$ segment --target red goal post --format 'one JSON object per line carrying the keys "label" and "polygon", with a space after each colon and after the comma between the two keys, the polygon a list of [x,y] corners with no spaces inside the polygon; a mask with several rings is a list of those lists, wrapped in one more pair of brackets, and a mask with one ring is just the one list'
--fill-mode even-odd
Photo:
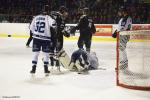
{"label": "red goal post", "polygon": [[117,34],[117,39],[116,52],[117,58],[116,67],[117,85],[122,87],[139,90],[149,90],[150,92],[150,30],[134,30],[132,31],[124,31]]}

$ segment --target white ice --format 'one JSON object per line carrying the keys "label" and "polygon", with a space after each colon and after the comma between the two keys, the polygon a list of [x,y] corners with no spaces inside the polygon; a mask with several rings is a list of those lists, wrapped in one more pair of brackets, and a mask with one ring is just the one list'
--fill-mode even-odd
{"label": "white ice", "polygon": [[[62,73],[59,74],[53,70],[49,77],[44,77],[42,59],[42,53],[40,56],[37,71],[35,78],[31,77],[29,72],[31,69],[32,63],[31,65],[32,57],[32,48],[26,48],[25,45],[27,39],[5,38],[0,38],[0,100],[56,100],[150,100],[150,92],[126,89],[116,86],[116,76],[115,72],[116,60],[116,55],[115,42],[93,42],[92,47],[92,51],[96,52],[98,56],[101,70],[90,71],[88,75],[80,75],[74,72],[70,72],[62,69]],[[70,54],[77,49],[76,41],[65,41],[64,46],[65,50]]]}

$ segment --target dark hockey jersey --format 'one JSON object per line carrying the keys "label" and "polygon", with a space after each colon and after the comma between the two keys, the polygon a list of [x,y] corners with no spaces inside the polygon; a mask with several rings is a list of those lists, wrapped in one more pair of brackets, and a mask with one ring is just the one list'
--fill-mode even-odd
{"label": "dark hockey jersey", "polygon": [[63,29],[64,31],[65,26],[65,22],[62,17],[62,14],[58,12],[54,11],[52,11],[50,15],[56,22],[57,24],[57,30],[61,32]]}
{"label": "dark hockey jersey", "polygon": [[80,30],[80,33],[92,33],[92,34],[96,32],[96,31],[93,20],[88,16],[86,15],[82,15],[80,18],[80,19],[77,25],[76,29]]}

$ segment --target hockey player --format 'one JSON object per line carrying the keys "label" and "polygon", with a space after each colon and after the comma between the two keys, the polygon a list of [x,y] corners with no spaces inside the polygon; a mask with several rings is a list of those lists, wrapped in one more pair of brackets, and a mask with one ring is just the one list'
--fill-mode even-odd
{"label": "hockey player", "polygon": [[70,65],[68,65],[72,68],[70,69],[78,69],[76,70],[80,73],[81,72],[87,72],[90,65],[87,52],[82,49],[77,49],[79,50],[74,51],[71,56],[71,58]]}
{"label": "hockey player", "polygon": [[[52,18],[55,19],[57,25],[56,30],[56,32],[55,39],[51,39],[53,40],[53,47],[51,48],[50,57],[51,66],[54,66],[54,61],[56,61],[56,67],[58,67],[59,69],[60,64],[58,59],[58,55],[59,55],[62,50],[63,52],[63,45],[64,39],[63,41],[63,36],[68,37],[70,37],[70,35],[65,29],[65,22],[66,18],[68,15],[67,8],[63,6],[62,5],[59,9],[59,11],[57,12],[54,11],[52,12],[51,13]],[[55,60],[54,58],[55,55]]]}
{"label": "hockey player", "polygon": [[83,49],[84,44],[86,48],[86,51],[90,52],[91,44],[92,35],[95,34],[96,31],[93,21],[89,16],[89,9],[88,8],[84,8],[83,10],[83,14],[80,18],[79,22],[78,22],[76,27],[74,27],[71,31],[72,34],[73,32],[74,34],[75,30],[79,30],[80,31],[80,35],[78,40],[78,44],[77,42],[79,48],[82,49]]}
{"label": "hockey player", "polygon": [[86,50],[80,49],[77,50],[72,53],[70,65],[71,68],[76,70],[77,68],[77,71],[82,72],[84,72],[90,70],[97,69],[99,65],[98,60],[98,59],[95,52],[89,52],[91,53],[84,51]]}
{"label": "hockey player", "polygon": [[51,72],[48,69],[49,58],[50,48],[51,39],[53,38],[52,35],[53,37],[52,32],[53,34],[55,33],[51,31],[53,31],[56,26],[55,20],[54,20],[49,16],[48,15],[48,10],[49,12],[48,6],[44,6],[43,12],[40,14],[34,17],[34,18],[31,23],[30,28],[30,29],[33,34],[33,49],[32,47],[33,54],[32,65],[33,63],[32,70],[29,72],[33,74],[37,71],[36,70],[38,59],[39,54],[41,50],[42,50],[44,57],[44,71],[47,75],[48,74]]}
{"label": "hockey player", "polygon": [[[119,10],[118,15],[122,17],[121,18],[118,24],[117,30],[111,35],[113,36],[111,37],[116,38],[117,34],[118,33],[122,31],[127,31],[132,29],[132,20],[128,13],[127,9],[125,7],[121,7]],[[120,53],[122,53],[120,58],[121,58],[119,66],[120,66],[120,69],[126,69],[128,67],[128,63],[127,54],[125,49],[126,49],[127,42],[129,41],[130,37],[131,36],[125,35],[121,35],[119,36],[120,38],[120,42],[119,46],[120,44],[119,48],[120,46],[119,50],[120,48]]]}

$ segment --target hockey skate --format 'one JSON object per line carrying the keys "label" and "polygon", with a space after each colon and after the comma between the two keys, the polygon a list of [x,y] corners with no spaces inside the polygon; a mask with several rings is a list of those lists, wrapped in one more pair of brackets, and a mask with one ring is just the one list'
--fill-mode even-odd
{"label": "hockey skate", "polygon": [[45,76],[49,76],[50,72],[48,69],[48,66],[46,65],[44,65],[44,70]]}
{"label": "hockey skate", "polygon": [[52,57],[50,57],[50,66],[52,66],[53,68],[54,64],[54,58]]}
{"label": "hockey skate", "polygon": [[78,71],[78,74],[88,74],[89,72],[88,73],[88,68],[84,68],[84,70],[80,71]]}
{"label": "hockey skate", "polygon": [[36,70],[36,65],[34,65],[33,64],[32,69],[30,72],[31,74],[35,74]]}
{"label": "hockey skate", "polygon": [[88,74],[89,69],[89,65],[84,65],[83,70],[79,70],[78,73],[79,74]]}
{"label": "hockey skate", "polygon": [[78,70],[75,64],[74,64],[72,68],[69,70],[72,72],[77,72]]}
{"label": "hockey skate", "polygon": [[56,66],[58,71],[61,72],[60,68],[60,64],[59,60],[56,60]]}
{"label": "hockey skate", "polygon": [[26,48],[32,48],[28,45],[26,45]]}

